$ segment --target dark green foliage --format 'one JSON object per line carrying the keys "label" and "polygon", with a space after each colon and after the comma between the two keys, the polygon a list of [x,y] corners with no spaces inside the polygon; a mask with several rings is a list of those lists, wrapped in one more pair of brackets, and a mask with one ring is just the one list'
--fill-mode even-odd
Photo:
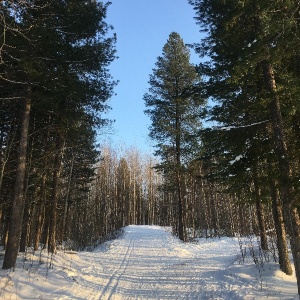
{"label": "dark green foliage", "polygon": [[200,119],[201,109],[204,102],[201,92],[201,83],[199,74],[197,74],[196,69],[189,61],[189,52],[183,41],[178,33],[173,32],[164,46],[162,56],[158,58],[149,82],[150,86],[149,93],[144,95],[144,100],[148,109],[144,112],[149,115],[152,122],[149,136],[157,142],[157,148],[156,155],[161,156],[161,163],[158,167],[165,174],[167,179],[176,190],[178,202],[178,234],[180,239],[184,240],[183,227],[183,206],[182,199],[184,191],[182,176],[187,163],[193,158],[199,146],[199,141],[197,135],[201,125]]}
{"label": "dark green foliage", "polygon": [[[284,222],[287,230],[291,237],[291,243],[299,289],[300,289],[299,223],[299,216],[297,210],[299,190],[295,188],[299,172],[299,163],[294,145],[300,140],[294,133],[298,123],[299,113],[299,78],[298,74],[299,42],[299,3],[292,1],[249,0],[241,1],[196,0],[190,1],[196,12],[196,19],[202,30],[206,33],[206,37],[195,47],[200,55],[206,55],[210,60],[203,68],[208,76],[207,93],[216,103],[209,112],[209,116],[216,126],[203,132],[204,157],[209,157],[215,162],[214,171],[211,175],[228,184],[232,194],[239,192],[247,196],[242,201],[249,203],[256,201],[258,218],[263,216],[261,203],[267,204],[272,199],[273,205],[278,206],[277,195],[279,195],[284,214]],[[264,221],[259,219],[260,234],[262,234]],[[277,218],[274,213],[275,222],[283,223],[283,219]],[[261,240],[266,238],[261,235]]]}
{"label": "dark green foliage", "polygon": [[149,92],[143,96],[148,109],[144,112],[150,116],[152,123],[150,130],[150,137],[157,142],[157,149],[156,154],[163,157],[163,161],[167,162],[170,158],[175,156],[175,151],[176,137],[180,138],[182,163],[189,161],[195,150],[198,145],[198,141],[196,134],[201,125],[200,118],[201,110],[204,103],[203,97],[199,94],[201,84],[200,77],[196,72],[195,67],[189,63],[189,52],[178,33],[172,33],[163,49],[163,56],[158,58],[157,62],[149,81],[150,86]]}
{"label": "dark green foliage", "polygon": [[[272,150],[275,146],[272,135],[271,112],[270,107],[273,97],[266,87],[266,80],[263,67],[266,60],[271,63],[275,73],[277,89],[276,94],[280,99],[284,121],[291,125],[286,126],[286,130],[292,141],[289,147],[292,151],[295,139],[299,140],[291,133],[296,126],[299,113],[297,106],[299,78],[294,74],[296,63],[291,69],[291,61],[295,61],[299,47],[296,47],[297,39],[291,37],[298,35],[298,23],[296,15],[300,9],[294,1],[236,1],[189,1],[194,7],[197,14],[196,18],[203,31],[207,34],[200,44],[195,46],[199,53],[207,56],[212,59],[205,65],[204,70],[209,77],[207,84],[207,95],[215,100],[215,104],[209,113],[209,119],[218,125],[210,130],[204,132],[204,136],[209,144],[206,149],[225,158],[225,166],[228,171],[223,174],[225,180],[232,171],[233,166],[240,166],[236,168],[240,173],[247,174],[246,170],[252,166],[255,161],[260,163],[262,169],[265,160],[277,161],[276,155]],[[244,158],[237,163],[233,164],[228,163],[240,155]],[[244,162],[244,167],[240,168],[241,162]]]}
{"label": "dark green foliage", "polygon": [[[94,174],[94,166],[97,160],[96,139],[96,130],[100,130],[110,122],[102,117],[109,108],[106,102],[112,95],[115,84],[109,73],[108,67],[115,57],[115,35],[109,36],[111,28],[105,21],[106,14],[109,4],[98,1],[81,1],[77,0],[65,1],[37,1],[1,1],[0,44],[0,108],[1,120],[0,124],[1,148],[1,186],[0,184],[2,222],[6,222],[11,206],[11,196],[8,191],[13,190],[15,165],[19,140],[20,114],[20,104],[24,99],[26,87],[30,85],[32,90],[32,105],[29,130],[28,156],[26,172],[27,179],[23,194],[29,199],[28,206],[31,216],[30,234],[27,238],[27,245],[38,245],[39,241],[47,242],[49,219],[57,204],[56,231],[60,242],[69,234],[71,229],[66,227],[66,222],[71,209],[78,207],[72,203],[81,203],[80,207],[84,206]],[[57,188],[57,202],[50,214],[52,191]],[[59,178],[55,181],[55,174],[59,174]],[[67,232],[59,232],[60,228]],[[2,236],[7,233],[2,231]],[[60,172],[54,172],[59,168]]]}

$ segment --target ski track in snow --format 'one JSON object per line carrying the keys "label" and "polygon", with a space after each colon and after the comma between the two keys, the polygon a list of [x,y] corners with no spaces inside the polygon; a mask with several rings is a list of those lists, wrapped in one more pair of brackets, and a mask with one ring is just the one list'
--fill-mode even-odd
{"label": "ski track in snow", "polygon": [[[89,278],[94,281],[93,278],[99,278],[101,283],[94,287],[102,291],[98,294],[93,295],[93,299],[231,299],[234,297],[238,299],[235,295],[234,286],[232,289],[220,280],[220,270],[225,269],[224,259],[220,260],[216,265],[217,258],[210,255],[211,261],[204,257],[198,256],[188,250],[183,243],[172,237],[170,233],[163,231],[160,227],[130,226],[126,228],[125,235],[121,239],[114,241],[108,251],[99,255],[99,259],[96,263],[102,267],[102,271],[94,276],[89,273]],[[85,281],[84,285],[90,286]],[[186,245],[191,247],[196,245]]]}
{"label": "ski track in snow", "polygon": [[[125,227],[125,232],[122,237],[99,247],[93,252],[82,252],[67,256],[63,261],[54,261],[54,268],[49,270],[42,265],[26,279],[12,272],[8,274],[9,280],[1,272],[0,287],[0,299],[32,299],[56,300],[76,299],[101,300],[178,299],[199,299],[203,300],[218,299],[293,299],[292,294],[281,294],[272,287],[267,285],[263,287],[258,275],[253,277],[253,266],[238,266],[234,264],[239,250],[237,240],[228,238],[204,240],[198,244],[184,243],[173,237],[171,233],[165,228],[154,226],[132,226]],[[41,279],[43,272],[45,277]]]}

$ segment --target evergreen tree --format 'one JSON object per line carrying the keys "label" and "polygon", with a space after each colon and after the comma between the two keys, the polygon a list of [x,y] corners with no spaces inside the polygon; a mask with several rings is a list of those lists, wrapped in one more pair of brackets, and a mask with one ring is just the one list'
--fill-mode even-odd
{"label": "evergreen tree", "polygon": [[[189,2],[195,6],[198,23],[207,34],[201,44],[201,48],[211,60],[208,67],[210,78],[209,87],[209,95],[218,101],[218,105],[212,112],[213,118],[229,130],[233,129],[241,134],[247,128],[256,130],[248,130],[246,141],[237,154],[242,154],[246,161],[245,153],[252,157],[252,172],[248,172],[257,188],[257,176],[261,176],[262,172],[257,172],[257,167],[263,168],[267,163],[272,162],[271,166],[276,169],[265,168],[275,177],[270,186],[278,186],[284,210],[286,228],[291,237],[291,243],[298,283],[300,288],[300,266],[299,245],[300,234],[299,227],[299,218],[295,203],[296,199],[293,191],[294,177],[294,171],[291,164],[292,156],[288,125],[292,114],[299,115],[295,104],[298,97],[295,86],[299,79],[295,74],[295,68],[291,71],[290,64],[299,54],[299,40],[294,38],[299,32],[299,22],[296,16],[299,12],[299,4],[294,1],[275,1],[253,0],[240,2],[211,0],[207,1],[198,0]],[[228,138],[229,134],[220,134],[227,139],[227,148],[232,149],[236,142]],[[272,199],[276,202],[276,192],[271,188]],[[291,268],[287,265],[283,268],[287,273],[291,274]],[[265,149],[261,145],[268,145]]]}
{"label": "evergreen tree", "polygon": [[171,181],[177,195],[178,231],[178,235],[181,240],[185,240],[183,222],[184,214],[183,210],[184,184],[182,175],[183,175],[187,162],[192,159],[199,144],[196,134],[201,125],[200,120],[200,114],[201,106],[204,102],[203,97],[198,93],[201,83],[199,75],[196,71],[196,69],[189,61],[190,58],[189,51],[178,33],[173,32],[164,46],[162,56],[158,57],[157,61],[149,82],[150,85],[149,92],[144,95],[144,99],[145,103],[148,108],[145,113],[150,116],[152,122],[149,136],[157,142],[157,148],[156,155],[160,155],[162,162],[159,167]]}
{"label": "evergreen tree", "polygon": [[[111,95],[114,84],[109,75],[107,67],[114,58],[114,46],[115,38],[109,38],[105,37],[110,28],[104,21],[108,5],[101,2],[72,0],[67,2],[58,0],[46,2],[35,0],[30,5],[20,6],[15,16],[7,1],[7,16],[13,19],[15,25],[22,29],[23,34],[15,35],[13,31],[7,32],[5,44],[9,42],[15,47],[4,47],[0,57],[5,63],[1,65],[1,73],[9,77],[0,76],[2,80],[12,89],[12,85],[19,85],[22,92],[20,97],[26,105],[24,111],[24,118],[20,132],[20,139],[19,170],[17,174],[14,202],[11,216],[8,242],[4,260],[3,268],[11,268],[15,265],[18,249],[22,218],[24,207],[24,176],[26,169],[26,145],[29,129],[29,113],[31,104],[39,119],[39,113],[47,119],[52,118],[51,142],[54,145],[51,206],[49,232],[50,236],[48,248],[50,252],[55,252],[58,221],[57,210],[59,191],[59,182],[62,175],[63,157],[68,131],[73,130],[81,123],[92,132],[95,127],[101,127],[105,122],[102,118],[102,114],[107,108],[105,102]],[[79,131],[83,136],[85,131]]]}

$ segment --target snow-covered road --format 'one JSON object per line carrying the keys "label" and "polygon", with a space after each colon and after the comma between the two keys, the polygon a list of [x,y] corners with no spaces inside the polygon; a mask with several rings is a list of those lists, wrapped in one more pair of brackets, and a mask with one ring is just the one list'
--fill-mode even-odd
{"label": "snow-covered road", "polygon": [[[221,279],[222,274],[221,270],[225,269],[227,263],[222,253],[222,259],[218,259],[218,254],[214,257],[209,252],[209,261],[205,255],[205,251],[200,253],[198,248],[198,255],[188,250],[196,250],[197,246],[193,245],[185,245],[176,239],[175,240],[169,232],[164,231],[161,227],[131,226],[126,228],[125,234],[122,239],[114,241],[109,250],[98,258],[96,264],[103,267],[102,274],[101,291],[97,297],[99,299],[216,299],[218,296],[229,299],[233,299],[234,291],[230,291]],[[237,248],[233,247],[234,254],[227,248],[228,260],[236,253]]]}
{"label": "snow-covered road", "polygon": [[273,264],[267,265],[266,279],[273,279],[268,281],[261,280],[260,274],[253,264],[239,265],[236,261],[239,251],[237,239],[228,238],[203,240],[198,244],[184,243],[173,237],[168,229],[156,226],[127,226],[123,236],[115,240],[102,245],[93,252],[65,253],[56,254],[50,264],[54,266],[49,268],[50,257],[43,257],[44,263],[34,269],[36,254],[26,259],[31,262],[31,267],[19,268],[14,272],[1,271],[0,286],[0,299],[86,299],[90,300],[147,299],[231,299],[293,299],[296,294],[295,277],[286,278],[278,269],[278,265]]}

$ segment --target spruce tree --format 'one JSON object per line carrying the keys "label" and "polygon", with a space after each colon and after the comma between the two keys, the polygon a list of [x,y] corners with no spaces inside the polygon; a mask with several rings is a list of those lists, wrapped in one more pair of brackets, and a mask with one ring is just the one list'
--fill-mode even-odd
{"label": "spruce tree", "polygon": [[187,162],[192,159],[198,146],[198,141],[196,134],[201,125],[200,118],[200,110],[204,102],[203,98],[199,92],[201,83],[199,75],[196,71],[196,68],[190,62],[190,56],[189,51],[178,33],[172,31],[167,42],[164,46],[162,56],[158,57],[157,61],[149,82],[150,85],[149,92],[144,95],[144,99],[147,109],[145,112],[151,119],[152,123],[150,127],[150,137],[157,142],[156,147],[157,147],[156,154],[161,157],[161,164],[158,166],[169,179],[172,183],[177,199],[177,219],[178,235],[181,240],[185,239],[183,224],[184,213],[183,208],[184,195],[185,191],[183,187],[183,175]]}
{"label": "spruce tree", "polygon": [[[299,40],[294,38],[298,33],[299,22],[297,16],[299,12],[299,5],[294,1],[270,1],[253,0],[240,2],[211,0],[207,1],[197,0],[191,2],[196,10],[198,23],[207,34],[202,41],[201,46],[207,56],[212,59],[208,67],[210,78],[210,84],[209,95],[218,101],[218,106],[213,111],[213,117],[222,125],[241,133],[246,128],[257,128],[251,133],[249,129],[247,143],[241,148],[240,153],[249,152],[249,146],[257,150],[251,152],[254,164],[260,166],[264,163],[271,161],[275,170],[268,171],[274,176],[272,186],[278,186],[284,210],[286,228],[291,237],[291,243],[299,291],[300,291],[300,258],[298,249],[300,244],[299,218],[295,203],[296,199],[293,186],[295,181],[292,165],[293,156],[291,150],[290,130],[288,130],[291,114],[298,115],[296,102],[298,89],[295,85],[299,80],[296,69],[291,67],[291,61],[297,61],[299,45]],[[231,149],[236,141],[229,142],[228,135],[224,134]],[[257,143],[255,139],[261,141],[261,145],[268,145],[265,149]],[[287,266],[283,269],[290,274],[292,269]],[[272,197],[276,202],[276,194],[273,190]],[[252,171],[252,181],[255,176]],[[266,149],[270,150],[267,154]]]}
{"label": "spruce tree", "polygon": [[[115,37],[107,38],[106,35],[111,28],[104,22],[108,5],[101,2],[72,0],[67,2],[58,0],[46,2],[37,0],[31,2],[31,5],[20,7],[15,16],[14,23],[24,34],[17,35],[7,30],[6,43],[10,42],[10,47],[3,47],[0,58],[5,62],[1,66],[1,77],[7,85],[19,85],[22,92],[19,96],[21,100],[31,104],[38,120],[43,115],[46,120],[51,118],[52,123],[51,140],[55,147],[55,158],[52,162],[53,166],[52,205],[50,223],[50,235],[49,251],[55,252],[57,224],[57,207],[59,191],[58,183],[62,174],[63,152],[67,137],[68,130],[74,129],[80,122],[91,131],[96,127],[100,128],[105,122],[100,114],[107,109],[105,102],[111,95],[114,84],[108,72],[107,66],[114,58],[114,47]],[[20,165],[25,171],[19,172],[16,182],[16,191],[12,212],[8,243],[4,259],[3,268],[11,268],[15,266],[18,249],[24,204],[24,179],[17,179],[25,174],[26,145],[23,141],[27,141],[29,128],[29,107],[26,111],[27,120],[23,122],[26,131],[21,130],[20,149]],[[11,8],[7,7],[8,15],[13,18]],[[21,184],[17,191],[17,182]],[[2,74],[10,76],[4,78]]]}

